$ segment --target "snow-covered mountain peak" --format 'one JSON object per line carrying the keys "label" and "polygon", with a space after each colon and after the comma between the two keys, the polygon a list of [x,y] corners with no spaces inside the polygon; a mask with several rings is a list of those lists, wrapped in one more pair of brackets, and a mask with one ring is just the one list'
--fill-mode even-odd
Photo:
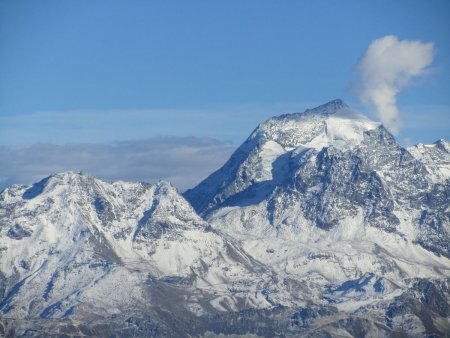
{"label": "snow-covered mountain peak", "polygon": [[450,153],[450,142],[444,139],[440,139],[434,143],[432,144],[435,146],[444,150],[448,153]]}
{"label": "snow-covered mountain peak", "polygon": [[450,142],[443,139],[441,139],[431,144],[424,144],[420,143],[414,146],[408,147],[408,150],[415,158],[423,163],[432,177],[433,181],[438,182],[446,181],[450,179]]}
{"label": "snow-covered mountain peak", "polygon": [[447,152],[450,152],[450,142],[449,142],[444,139],[440,139],[435,142],[431,144],[427,144],[419,143],[417,145],[410,147],[413,148],[417,148],[421,149],[434,148],[436,147]]}
{"label": "snow-covered mountain peak", "polygon": [[159,180],[158,182],[154,184],[155,186],[155,191],[159,192],[158,193],[158,194],[170,196],[179,194],[178,190],[173,186],[171,182],[166,181],[162,180]]}
{"label": "snow-covered mountain peak", "polygon": [[349,106],[340,99],[335,99],[311,109],[306,109],[305,113],[310,114],[319,114],[328,115],[336,113],[341,110],[345,108],[349,108]]}
{"label": "snow-covered mountain peak", "polygon": [[176,188],[169,182],[161,180],[155,183],[118,181],[110,183],[105,182],[90,175],[82,172],[66,171],[53,174],[31,185],[14,185],[6,189],[2,195],[14,196],[21,199],[29,200],[41,197],[46,198],[70,193],[72,197],[84,195],[94,196],[112,193],[114,196],[129,192],[136,190],[148,190],[149,194],[169,199],[180,196]]}
{"label": "snow-covered mountain peak", "polygon": [[[210,176],[195,189],[187,191],[185,195],[198,212],[204,212],[212,207],[219,205],[227,200],[231,203],[230,197],[243,193],[254,195],[263,196],[271,191],[280,183],[287,179],[292,172],[294,163],[298,153],[302,153],[307,149],[311,149],[315,152],[319,152],[323,149],[331,147],[339,151],[344,151],[352,149],[358,146],[366,136],[367,132],[382,127],[379,123],[372,121],[350,108],[340,100],[335,100],[328,103],[301,113],[287,114],[271,118],[260,124],[250,136],[236,151],[225,165],[218,171]],[[387,130],[386,137],[391,137]]]}
{"label": "snow-covered mountain peak", "polygon": [[[260,269],[240,248],[211,228],[193,209],[171,184],[163,181],[154,184],[125,182],[108,183],[88,175],[71,172],[65,172],[52,175],[32,185],[17,185],[6,189],[0,196],[0,297],[0,314],[19,317],[30,315],[44,318],[74,315],[81,317],[93,309],[83,307],[86,303],[102,309],[100,313],[114,312],[118,302],[122,307],[133,306],[146,306],[148,296],[154,305],[161,293],[168,293],[174,299],[173,304],[182,304],[170,290],[171,285],[181,285],[198,288],[195,299],[187,301],[183,311],[201,313],[209,309],[213,311],[224,311],[229,305],[221,305],[228,284],[248,283],[240,288],[240,294],[232,299],[231,308],[239,308],[250,302],[259,308],[271,305],[258,290],[266,288],[261,283],[271,282],[271,276]],[[167,303],[164,295],[160,301],[163,307]],[[33,307],[21,306],[33,302]],[[150,294],[155,287],[155,298]]]}
{"label": "snow-covered mountain peak", "polygon": [[355,111],[345,104],[342,100],[338,99],[312,109],[308,109],[302,113],[285,114],[271,118],[259,125],[257,129],[253,132],[249,139],[254,140],[260,143],[265,143],[271,141],[275,142],[287,150],[291,150],[298,147],[303,147],[312,148],[320,150],[324,147],[333,146],[340,148],[351,147],[357,144],[361,141],[365,131],[375,128],[380,124],[370,120],[363,115]]}
{"label": "snow-covered mountain peak", "polygon": [[12,185],[0,193],[0,200],[30,200],[44,196],[49,197],[52,195],[56,195],[70,192],[76,187],[81,184],[90,184],[87,182],[92,182],[95,180],[93,177],[85,175],[81,173],[77,173],[70,171],[55,173],[31,185]]}

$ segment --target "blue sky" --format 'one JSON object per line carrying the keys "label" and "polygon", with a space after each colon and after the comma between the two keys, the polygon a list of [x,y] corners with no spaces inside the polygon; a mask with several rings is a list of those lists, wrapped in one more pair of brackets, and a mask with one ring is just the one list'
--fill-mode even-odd
{"label": "blue sky", "polygon": [[339,97],[356,108],[370,114],[370,109],[363,106],[351,89],[355,81],[354,66],[372,40],[391,34],[401,38],[435,43],[435,58],[426,75],[416,80],[399,94],[398,100],[403,126],[397,138],[403,143],[432,142],[439,138],[449,138],[450,94],[450,1],[444,1],[250,1],[133,1],[1,0],[0,8],[0,147],[31,146],[38,143],[63,144],[111,144],[115,142],[156,138],[160,136],[214,138],[231,147],[240,144],[258,123],[272,115],[303,110]]}

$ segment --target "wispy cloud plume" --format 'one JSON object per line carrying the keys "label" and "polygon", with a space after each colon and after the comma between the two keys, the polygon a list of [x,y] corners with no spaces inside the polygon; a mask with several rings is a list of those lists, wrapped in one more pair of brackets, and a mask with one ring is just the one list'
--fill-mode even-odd
{"label": "wispy cloud plume", "polygon": [[398,133],[400,126],[400,114],[396,102],[397,95],[403,88],[409,84],[412,78],[423,74],[426,67],[432,63],[434,54],[434,48],[433,43],[424,43],[420,41],[412,40],[399,40],[396,36],[390,35],[373,41],[368,47],[356,66],[356,70],[360,78],[357,88],[358,92],[363,103],[371,105],[374,107],[382,122],[391,132]]}
{"label": "wispy cloud plume", "polygon": [[92,144],[59,145],[51,144],[37,144],[30,146],[0,147],[0,157],[2,161],[0,168],[0,191],[7,186],[16,183],[30,184],[37,181],[52,173],[70,170],[75,171],[82,171],[108,181],[118,180],[141,181],[153,182],[162,179],[172,182],[181,191],[192,187],[218,168],[227,160],[234,149],[232,146],[210,138],[182,137],[160,137],[145,140],[121,142],[110,145]]}

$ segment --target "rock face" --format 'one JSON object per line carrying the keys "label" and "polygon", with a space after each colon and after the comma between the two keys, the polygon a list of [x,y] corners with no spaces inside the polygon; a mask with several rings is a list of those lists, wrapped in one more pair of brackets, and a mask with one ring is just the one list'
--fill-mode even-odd
{"label": "rock face", "polygon": [[33,336],[64,335],[95,336],[157,336],[168,337],[234,335],[327,337],[342,336],[443,336],[450,331],[450,209],[450,155],[448,142],[441,140],[432,145],[419,145],[405,150],[385,128],[354,111],[338,99],[305,112],[274,117],[261,124],[237,150],[223,167],[182,196],[168,183],[107,183],[84,174],[69,172],[53,175],[31,186],[14,185],[0,193],[0,334]]}

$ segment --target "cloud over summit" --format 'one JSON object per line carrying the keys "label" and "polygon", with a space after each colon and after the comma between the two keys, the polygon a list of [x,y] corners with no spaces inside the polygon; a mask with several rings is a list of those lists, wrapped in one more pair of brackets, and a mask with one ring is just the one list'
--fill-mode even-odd
{"label": "cloud over summit", "polygon": [[373,41],[362,56],[356,66],[356,70],[360,78],[357,88],[361,101],[374,107],[382,122],[388,129],[394,133],[398,133],[400,126],[400,113],[396,104],[396,99],[399,92],[410,83],[412,78],[422,75],[427,66],[432,63],[434,55],[434,47],[433,43],[425,43],[415,40],[400,40],[395,36],[389,35]]}

